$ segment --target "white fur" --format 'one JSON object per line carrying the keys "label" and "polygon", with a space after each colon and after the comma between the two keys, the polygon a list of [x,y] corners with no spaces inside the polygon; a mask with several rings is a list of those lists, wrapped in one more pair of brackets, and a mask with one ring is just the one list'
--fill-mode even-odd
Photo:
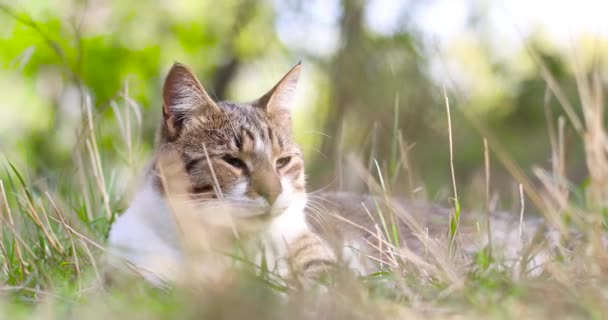
{"label": "white fur", "polygon": [[247,190],[248,185],[247,182],[239,182],[229,191],[228,195],[232,197],[244,197],[245,194]]}
{"label": "white fur", "polygon": [[304,210],[306,205],[307,198],[305,193],[301,192],[294,192],[291,183],[287,178],[281,179],[282,191],[271,209],[271,215],[274,217],[263,236],[265,251],[265,258],[268,265],[282,276],[286,276],[288,271],[288,265],[282,258],[286,256],[289,245],[296,239],[310,230],[306,222]]}
{"label": "white fur", "polygon": [[[114,257],[125,260],[134,265],[147,280],[154,284],[159,285],[165,282],[172,282],[180,278],[184,268],[184,254],[180,246],[180,236],[171,211],[166,201],[153,187],[149,180],[136,195],[130,206],[113,224],[109,237],[110,254]],[[308,232],[308,226],[305,220],[304,210],[306,203],[306,194],[302,192],[294,192],[290,180],[282,179],[282,192],[270,210],[272,218],[265,230],[261,232],[260,237],[266,249],[266,260],[268,264],[284,275],[287,270],[286,264],[281,263],[281,257],[285,255],[289,244],[303,233]],[[247,188],[247,183],[239,183],[227,194],[237,201],[250,201],[259,206],[266,204],[265,199],[248,199],[244,194]]]}
{"label": "white fur", "polygon": [[262,197],[259,196],[253,199],[250,198],[245,195],[249,186],[247,182],[238,182],[227,194],[226,199],[231,202],[240,204],[244,207],[240,211],[233,207],[230,214],[240,218],[248,218],[256,216],[266,212],[267,201]]}
{"label": "white fur", "polygon": [[266,153],[266,150],[267,148],[262,139],[258,136],[254,138],[254,148],[256,153]]}
{"label": "white fur", "polygon": [[171,219],[168,207],[165,202],[153,188],[151,183],[146,183],[141,191],[137,193],[130,207],[120,216],[116,220],[112,226],[109,236],[110,253],[113,258],[117,257],[125,260],[137,267],[147,280],[155,284],[159,284],[167,280],[171,281],[176,279],[180,270],[179,266],[183,259],[182,255],[178,247],[178,237],[175,222]]}

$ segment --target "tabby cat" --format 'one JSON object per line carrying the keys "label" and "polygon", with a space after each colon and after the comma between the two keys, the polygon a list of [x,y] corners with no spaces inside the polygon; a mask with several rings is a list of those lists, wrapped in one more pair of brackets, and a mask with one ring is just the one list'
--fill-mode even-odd
{"label": "tabby cat", "polygon": [[156,284],[179,280],[181,270],[187,258],[186,247],[201,246],[213,250],[228,250],[232,240],[237,238],[262,250],[264,262],[269,268],[284,276],[288,274],[316,275],[334,262],[335,257],[324,242],[310,228],[306,221],[305,210],[307,199],[302,153],[292,136],[291,106],[301,69],[300,63],[292,68],[271,90],[255,101],[248,103],[238,103],[212,100],[192,72],[184,65],[175,63],[165,79],[163,94],[163,117],[153,164],[146,174],[145,181],[128,208],[113,224],[109,237],[109,244],[113,255],[125,260],[147,279]]}
{"label": "tabby cat", "polygon": [[[300,64],[296,65],[266,94],[249,104],[212,100],[192,72],[184,65],[176,63],[169,72],[164,83],[162,112],[163,116],[152,164],[146,172],[144,182],[128,208],[113,224],[109,237],[110,252],[117,262],[125,262],[149,281],[157,285],[177,281],[190,281],[194,275],[213,277],[221,273],[230,260],[221,258],[238,243],[253,254],[253,260],[284,277],[316,278],[337,262],[344,262],[357,271],[364,273],[375,270],[398,251],[385,250],[391,245],[422,256],[428,253],[427,241],[432,238],[445,245],[450,213],[447,209],[428,203],[340,193],[306,194],[303,156],[292,135],[291,109],[301,68]],[[515,257],[524,247],[516,220],[502,215],[492,215],[494,235]],[[459,233],[460,246],[471,253],[485,245],[484,224],[466,215]],[[400,238],[397,245],[387,237],[387,221],[396,223]],[[541,224],[527,221],[524,232],[532,236]],[[389,213],[399,211],[412,219],[394,219]],[[209,253],[218,252],[218,257]]]}

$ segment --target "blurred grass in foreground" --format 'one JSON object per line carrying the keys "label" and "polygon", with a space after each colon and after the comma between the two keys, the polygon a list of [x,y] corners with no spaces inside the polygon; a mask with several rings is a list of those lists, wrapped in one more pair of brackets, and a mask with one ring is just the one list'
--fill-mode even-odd
{"label": "blurred grass in foreground", "polygon": [[[42,172],[55,174],[42,180],[37,171],[2,158],[0,189],[1,234],[0,245],[0,314],[7,318],[166,318],[170,317],[279,319],[358,318],[603,318],[608,311],[608,255],[605,242],[608,214],[608,143],[604,126],[605,111],[604,90],[606,80],[600,68],[588,70],[576,69],[569,86],[564,87],[555,77],[555,66],[545,66],[545,59],[539,58],[545,94],[545,111],[556,100],[562,108],[561,115],[548,115],[547,128],[550,139],[550,168],[522,168],[512,159],[521,156],[508,151],[486,123],[466,109],[455,109],[451,116],[465,119],[480,137],[479,141],[487,140],[485,163],[467,164],[485,168],[485,194],[457,190],[457,179],[442,181],[448,191],[454,184],[454,217],[445,233],[458,242],[458,221],[472,211],[460,207],[460,198],[470,198],[487,212],[496,209],[490,195],[493,183],[489,167],[503,167],[521,187],[522,194],[516,199],[522,208],[512,212],[514,219],[533,210],[542,214],[548,225],[560,231],[565,240],[563,253],[555,256],[539,276],[531,277],[528,270],[504,267],[499,250],[482,249],[471,263],[463,264],[452,258],[459,255],[459,247],[450,243],[437,247],[423,263],[398,257],[378,273],[356,278],[345,270],[338,271],[323,287],[303,292],[278,287],[251,268],[241,267],[223,282],[161,290],[152,288],[141,281],[125,279],[107,290],[99,287],[99,279],[104,270],[103,261],[105,239],[113,218],[125,208],[137,175],[145,163],[146,147],[143,138],[157,122],[148,120],[139,103],[148,105],[139,89],[158,90],[153,85],[145,86],[137,79],[129,85],[122,85],[121,74],[108,72],[95,88],[81,84],[75,87],[78,107],[83,110],[78,122],[75,147],[61,163],[70,163],[70,167],[53,170],[52,163]],[[403,184],[413,187],[423,183],[408,162],[412,151],[400,132],[399,99],[386,98],[397,101],[386,114],[394,120],[391,132],[382,141],[389,141],[390,159],[375,159],[367,165],[362,157],[354,157],[356,165],[346,167],[347,174],[360,177],[374,193],[387,196]],[[567,178],[567,157],[571,152],[575,158],[583,158],[588,176],[580,185]],[[142,59],[140,75],[146,79],[159,77],[156,63]],[[388,243],[398,243],[400,238],[389,221],[384,221],[382,233]],[[38,157],[45,155],[49,136],[41,135],[33,145],[40,147]],[[103,109],[94,108],[91,93],[105,98]],[[444,155],[464,153],[456,139]],[[457,134],[461,127],[455,126],[448,132],[448,123],[442,121],[443,136]],[[567,92],[576,92],[579,98],[576,102],[569,101]],[[87,52],[88,57],[106,57],[105,52]],[[161,54],[158,48],[148,49],[146,56]],[[531,248],[547,239],[529,239]],[[44,51],[41,60],[51,60],[52,53]],[[533,172],[540,183],[533,183],[527,172]],[[466,105],[465,99],[454,93],[459,104]],[[337,156],[343,156],[339,146],[332,146]],[[487,223],[482,213],[478,221],[480,227]],[[117,158],[125,165],[120,167],[111,166]],[[573,132],[575,143],[568,142],[568,132]],[[530,253],[519,252],[522,261]],[[459,170],[445,166],[444,172]],[[435,110],[442,110],[443,104],[437,103]],[[34,40],[23,36],[24,44]],[[447,196],[438,200],[449,204]],[[93,61],[98,65],[105,65],[105,61]],[[575,233],[578,241],[569,241]],[[528,140],[516,141],[525,146]]]}

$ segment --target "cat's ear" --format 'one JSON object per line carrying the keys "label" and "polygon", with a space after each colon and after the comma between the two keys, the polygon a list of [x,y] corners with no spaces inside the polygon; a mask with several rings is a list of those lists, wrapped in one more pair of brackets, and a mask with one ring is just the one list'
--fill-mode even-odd
{"label": "cat's ear", "polygon": [[184,122],[188,117],[193,115],[195,111],[203,111],[210,112],[219,110],[219,108],[206,92],[194,74],[184,65],[176,62],[171,68],[165,80],[163,90],[163,118],[169,135],[175,135],[181,128]]}
{"label": "cat's ear", "polygon": [[289,113],[293,105],[297,85],[301,71],[301,62],[299,62],[268,92],[258,100],[257,105],[270,114],[282,114]]}

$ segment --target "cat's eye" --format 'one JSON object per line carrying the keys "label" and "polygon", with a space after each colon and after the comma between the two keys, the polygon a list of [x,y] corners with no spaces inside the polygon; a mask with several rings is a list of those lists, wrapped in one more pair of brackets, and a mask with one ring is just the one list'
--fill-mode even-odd
{"label": "cat's eye", "polygon": [[245,169],[246,168],[246,164],[240,159],[229,155],[225,155],[223,158],[224,161],[233,167],[241,169]]}
{"label": "cat's eye", "polygon": [[284,167],[290,163],[291,159],[291,157],[287,156],[289,157],[284,157],[279,159],[276,161],[276,165],[277,169],[280,169]]}

